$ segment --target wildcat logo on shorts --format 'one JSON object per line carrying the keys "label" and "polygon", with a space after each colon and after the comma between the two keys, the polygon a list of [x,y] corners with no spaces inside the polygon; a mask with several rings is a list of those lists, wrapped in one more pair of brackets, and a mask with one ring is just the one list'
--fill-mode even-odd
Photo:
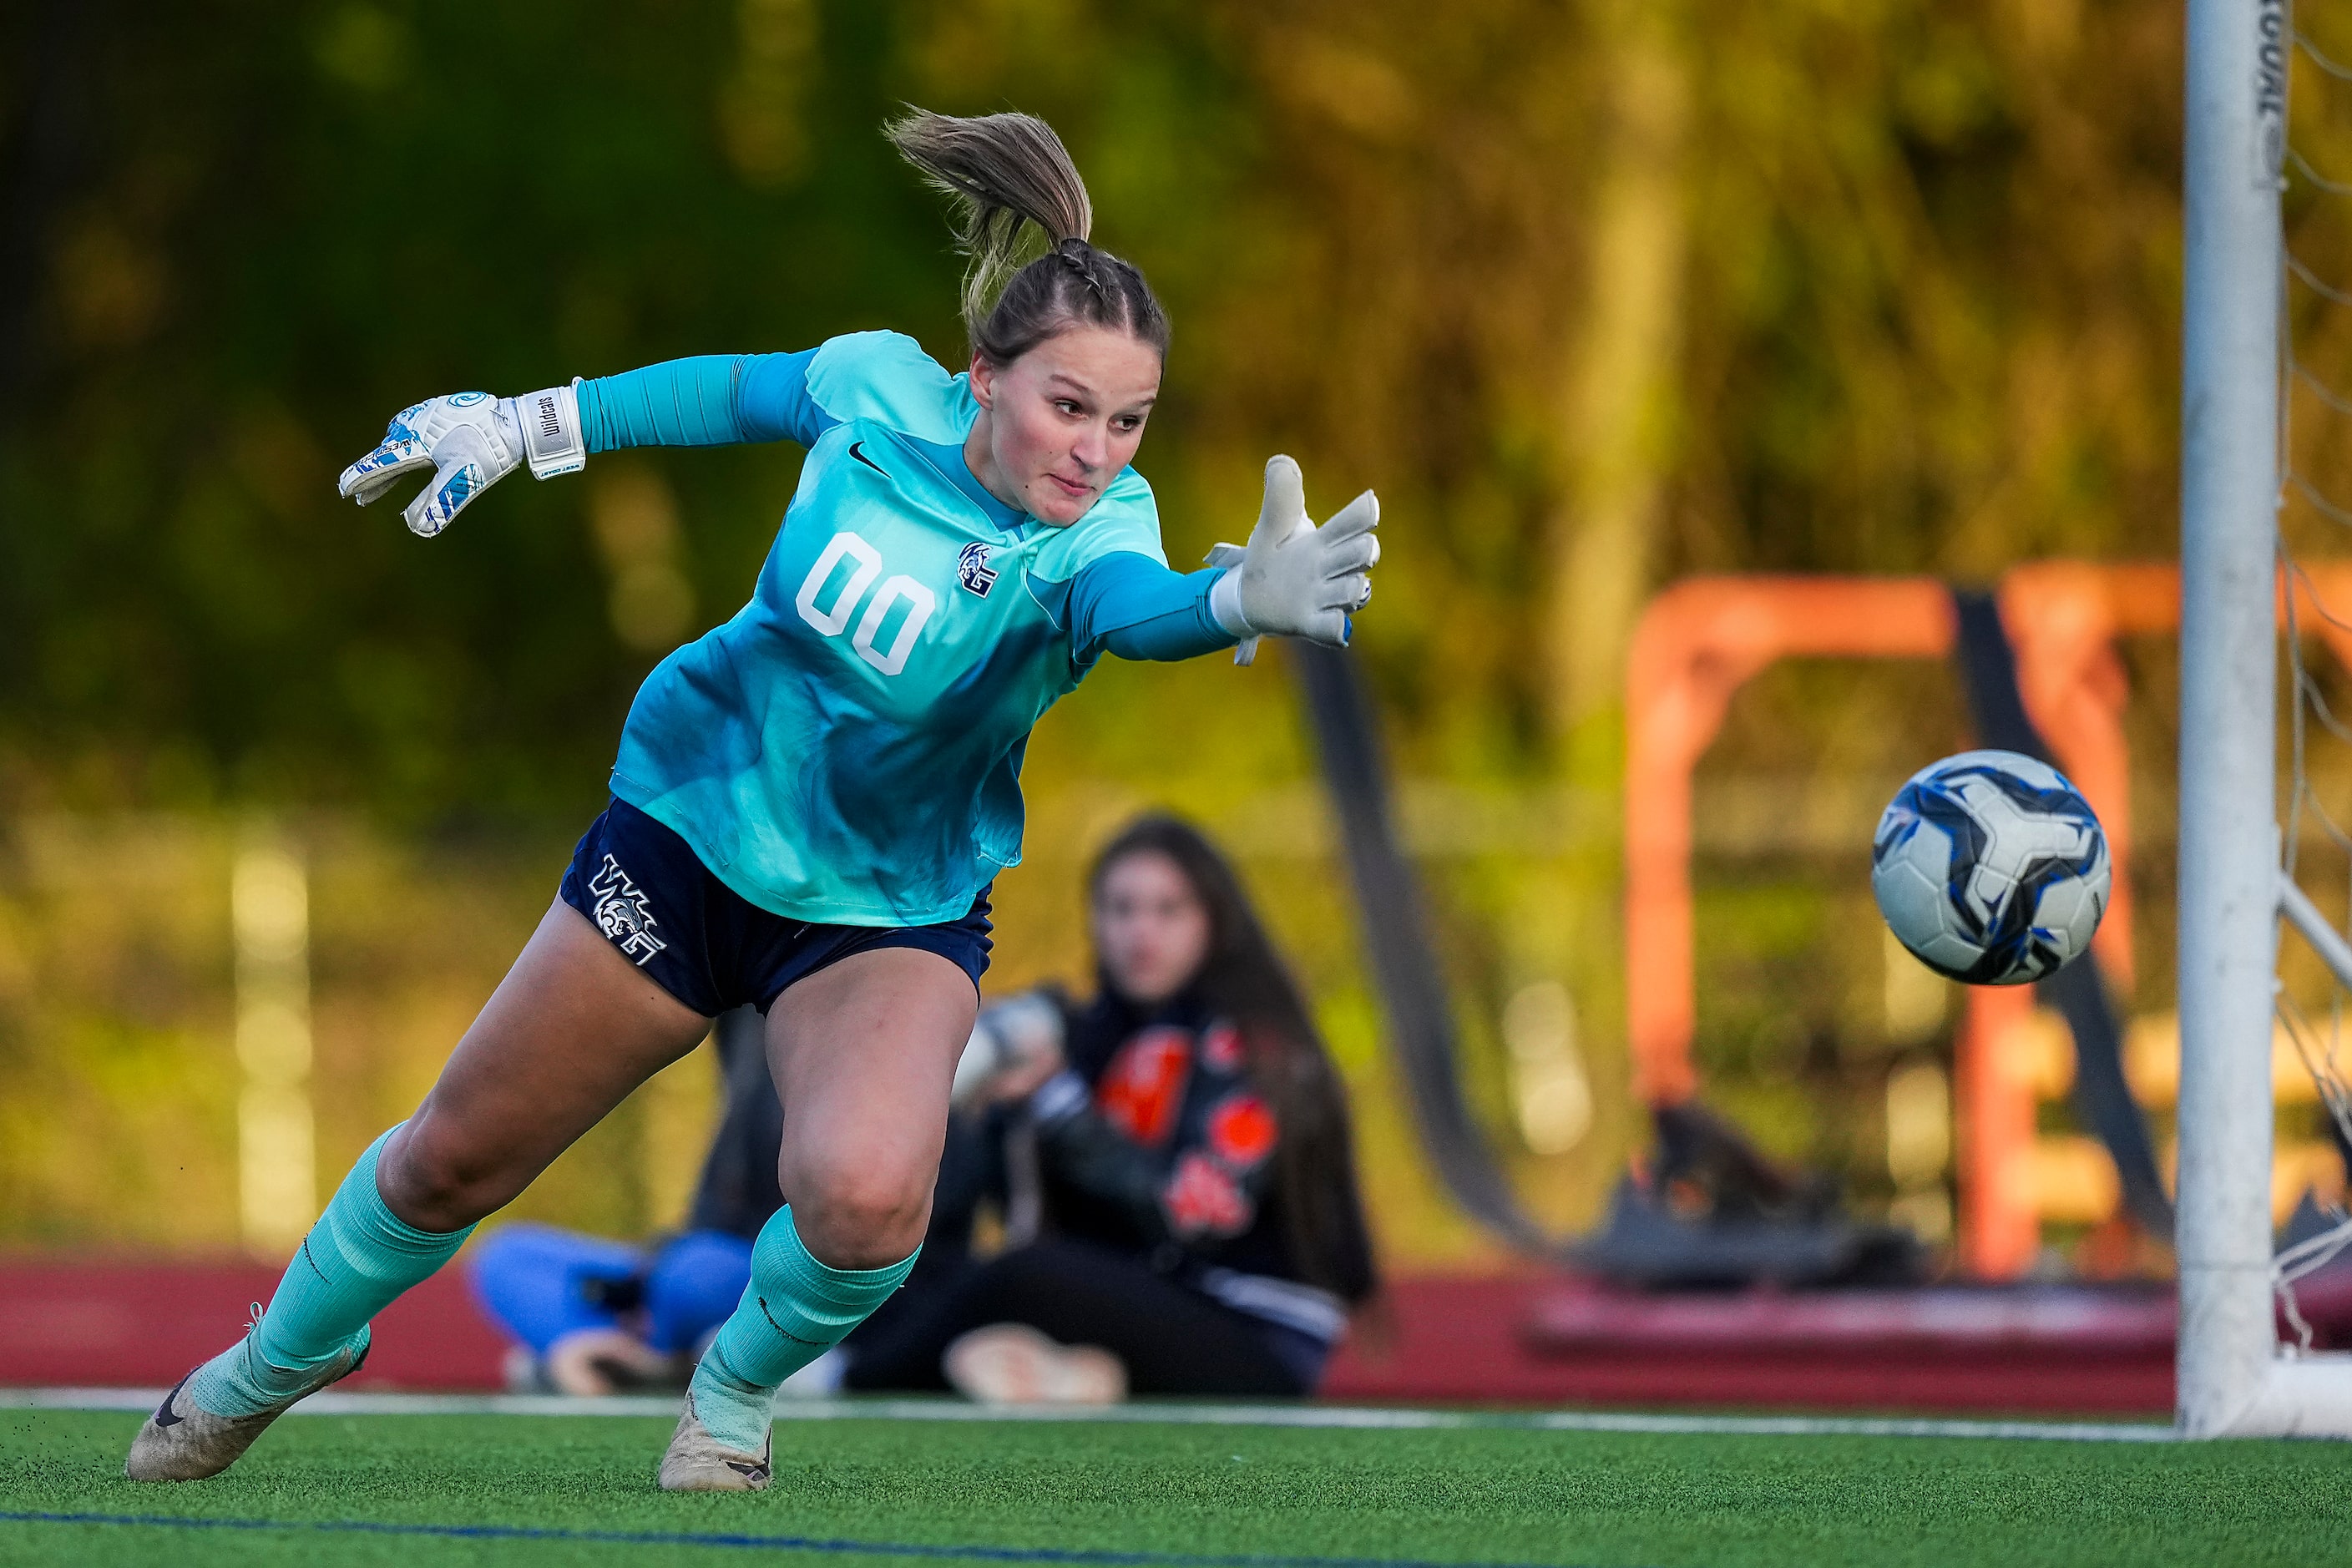
{"label": "wildcat logo on shorts", "polygon": [[593,918],[604,934],[640,967],[668,944],[652,933],[658,922],[651,913],[647,899],[620,868],[614,856],[606,854],[601,869],[591,879],[587,889],[596,900]]}
{"label": "wildcat logo on shorts", "polygon": [[961,586],[980,597],[986,597],[997,578],[998,573],[987,565],[991,547],[985,542],[974,542],[964,546],[959,557],[958,574]]}

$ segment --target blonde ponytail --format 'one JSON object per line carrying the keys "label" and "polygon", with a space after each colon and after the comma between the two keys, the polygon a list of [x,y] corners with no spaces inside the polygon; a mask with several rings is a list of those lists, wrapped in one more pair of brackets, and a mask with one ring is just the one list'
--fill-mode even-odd
{"label": "blonde ponytail", "polygon": [[1024,225],[1042,230],[1047,247],[1089,237],[1092,223],[1091,205],[1084,183],[1062,142],[1048,124],[1034,117],[1013,111],[964,119],[911,108],[908,113],[886,127],[885,134],[904,158],[958,205],[957,239],[970,261],[961,300],[967,322],[977,327],[1024,259]]}
{"label": "blonde ponytail", "polygon": [[1013,111],[962,119],[914,108],[885,127],[885,134],[904,158],[955,203],[957,244],[970,259],[962,291],[962,312],[976,353],[1001,366],[1072,326],[1084,323],[1122,330],[1165,355],[1169,336],[1168,320],[1138,268],[1089,243],[1093,215],[1086,186],[1060,138],[1044,121]]}

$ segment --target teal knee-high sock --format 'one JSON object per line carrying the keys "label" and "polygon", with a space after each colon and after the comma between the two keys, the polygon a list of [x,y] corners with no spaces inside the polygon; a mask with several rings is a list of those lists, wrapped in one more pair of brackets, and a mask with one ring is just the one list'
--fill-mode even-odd
{"label": "teal knee-high sock", "polygon": [[845,1337],[901,1284],[915,1263],[916,1254],[884,1268],[845,1271],[826,1265],[806,1251],[787,1205],[770,1217],[754,1243],[751,1280],[736,1310],[718,1331],[691,1380],[696,1415],[719,1441],[743,1452],[761,1452],[767,1437],[773,1392],[786,1378]]}
{"label": "teal knee-high sock", "polygon": [[376,1166],[389,1131],[363,1153],[312,1228],[285,1273],[264,1317],[241,1343],[204,1364],[193,1376],[187,1392],[198,1408],[225,1416],[253,1415],[281,1403],[299,1388],[321,1363],[365,1332],[370,1320],[405,1290],[432,1275],[454,1255],[474,1226],[449,1233],[429,1233],[409,1226],[392,1212],[377,1190]]}

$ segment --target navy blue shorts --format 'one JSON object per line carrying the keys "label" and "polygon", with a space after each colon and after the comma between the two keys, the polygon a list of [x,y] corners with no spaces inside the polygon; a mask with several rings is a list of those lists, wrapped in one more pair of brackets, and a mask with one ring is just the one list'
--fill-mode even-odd
{"label": "navy blue shorts", "polygon": [[709,1017],[749,1003],[764,1014],[787,986],[855,953],[883,948],[911,948],[935,952],[966,971],[977,987],[992,951],[989,892],[984,888],[961,919],[932,925],[896,928],[814,924],[774,914],[749,902],[711,875],[682,837],[630,804],[614,798],[581,839],[561,884],[560,898],[593,922],[614,945],[679,1002]]}

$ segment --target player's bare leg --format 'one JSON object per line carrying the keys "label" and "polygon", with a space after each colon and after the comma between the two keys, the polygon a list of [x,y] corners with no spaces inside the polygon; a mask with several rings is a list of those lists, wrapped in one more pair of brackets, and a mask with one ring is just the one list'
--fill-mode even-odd
{"label": "player's bare leg", "polygon": [[778,1180],[810,1251],[834,1268],[870,1269],[906,1256],[922,1242],[944,1141],[955,1065],[971,1036],[977,1012],[976,987],[961,968],[935,953],[913,948],[885,948],[855,954],[783,992],[770,1015],[766,1036],[771,1068],[784,1107]]}
{"label": "player's bare leg", "polygon": [[139,1481],[198,1479],[225,1470],[291,1404],[357,1369],[368,1351],[368,1321],[399,1293],[438,1268],[478,1220],[510,1201],[554,1158],[655,1072],[694,1047],[710,1023],[664,993],[568,904],[556,902],[463,1039],[416,1115],[368,1152],[306,1241],[269,1307],[241,1343],[183,1378],[135,1437],[125,1473]]}
{"label": "player's bare leg", "polygon": [[395,1215],[424,1231],[454,1231],[473,1224],[512,1201],[567,1148],[651,1077],[691,1050],[708,1034],[712,1022],[679,1003],[615,949],[580,911],[559,900],[551,905],[526,948],[457,1048],[418,1110],[388,1141],[379,1165],[378,1187]]}
{"label": "player's bare leg", "polygon": [[942,1146],[955,1064],[971,1034],[978,1005],[972,982],[960,966],[935,953],[910,948],[885,948],[855,954],[788,988],[772,1008],[766,1031],[770,1065],[785,1112],[778,1177],[787,1206],[770,1221],[755,1247],[753,1283],[706,1355],[660,1472],[661,1486],[672,1490],[757,1490],[770,1476],[767,1402],[782,1378],[839,1340],[902,1279],[924,1233]]}

